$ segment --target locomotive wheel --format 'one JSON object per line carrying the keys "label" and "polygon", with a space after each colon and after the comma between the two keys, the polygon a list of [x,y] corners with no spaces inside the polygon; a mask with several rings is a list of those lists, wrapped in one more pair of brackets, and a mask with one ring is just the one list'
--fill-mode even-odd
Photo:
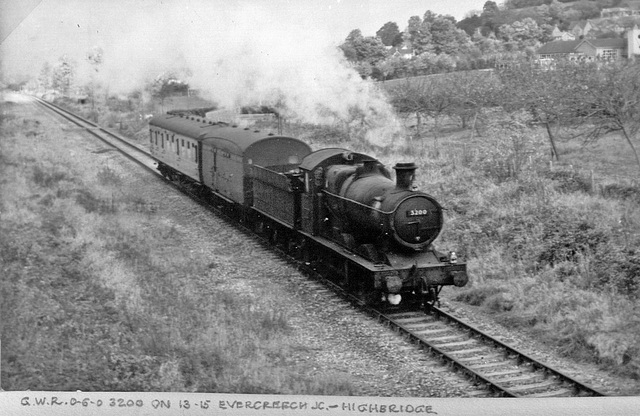
{"label": "locomotive wheel", "polygon": [[352,234],[346,233],[342,233],[341,236],[341,240],[343,245],[349,249],[353,250],[355,247],[355,239]]}
{"label": "locomotive wheel", "polygon": [[304,249],[305,251],[305,241],[302,237],[294,238],[290,239],[288,243],[288,252],[291,256],[297,260],[304,260],[305,254]]}
{"label": "locomotive wheel", "polygon": [[257,235],[263,236],[265,232],[265,225],[263,221],[256,221],[254,229]]}
{"label": "locomotive wheel", "polygon": [[371,291],[365,292],[362,296],[362,298],[366,305],[372,307],[380,307],[383,303],[383,295],[382,291],[378,290],[373,290]]}
{"label": "locomotive wheel", "polygon": [[424,301],[423,301],[425,313],[431,313],[433,306],[440,306],[440,303],[437,288],[429,287],[428,292],[424,294]]}

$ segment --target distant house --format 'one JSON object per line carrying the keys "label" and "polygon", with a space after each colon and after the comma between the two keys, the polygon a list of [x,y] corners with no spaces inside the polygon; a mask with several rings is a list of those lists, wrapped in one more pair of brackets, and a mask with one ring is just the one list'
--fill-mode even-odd
{"label": "distant house", "polygon": [[565,41],[559,40],[557,41],[553,41],[546,44],[539,48],[536,52],[537,58],[542,60],[547,59],[569,59],[580,56],[576,49],[576,47],[584,41],[580,40],[575,40]]}
{"label": "distant house", "polygon": [[626,39],[616,38],[612,38],[608,39],[596,39],[584,40],[576,47],[576,51],[586,57],[608,60],[616,60],[627,56],[627,43]]}
{"label": "distant house", "polygon": [[634,9],[626,7],[619,7],[617,8],[606,8],[601,10],[600,17],[603,18],[615,17],[636,16],[640,16],[640,9]]}
{"label": "distant house", "polygon": [[579,39],[585,37],[588,33],[594,27],[592,23],[588,21],[580,21],[571,23],[569,27],[569,32],[574,35],[574,39]]}
{"label": "distant house", "polygon": [[538,60],[560,59],[577,60],[614,60],[624,58],[628,58],[633,59],[640,58],[640,30],[636,26],[628,31],[625,38],[587,39],[568,41],[553,41],[546,44],[539,48],[536,52]]}
{"label": "distant house", "polygon": [[640,30],[636,24],[633,29],[629,30],[626,34],[627,44],[627,52],[629,59],[640,59]]}
{"label": "distant house", "polygon": [[556,26],[554,26],[554,27],[551,34],[551,38],[554,40],[560,40],[564,41],[575,40],[575,36],[571,33],[562,31]]}
{"label": "distant house", "polygon": [[411,47],[405,44],[395,47],[391,48],[391,55],[395,56],[399,56],[404,59],[409,59],[413,57],[413,51]]}

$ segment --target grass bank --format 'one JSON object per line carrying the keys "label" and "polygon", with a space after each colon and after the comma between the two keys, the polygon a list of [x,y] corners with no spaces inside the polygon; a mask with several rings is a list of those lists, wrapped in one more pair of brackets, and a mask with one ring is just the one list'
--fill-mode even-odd
{"label": "grass bank", "polygon": [[7,390],[160,391],[202,391],[213,392],[350,395],[353,388],[342,377],[309,376],[304,364],[290,362],[291,350],[297,347],[290,337],[289,312],[285,304],[275,310],[266,297],[243,298],[212,283],[234,277],[211,261],[210,254],[189,249],[186,233],[161,215],[157,207],[141,196],[150,178],[134,178],[104,154],[97,154],[75,133],[63,133],[47,117],[30,114],[25,106],[5,101],[1,107],[0,174],[0,303],[2,343],[2,388]]}

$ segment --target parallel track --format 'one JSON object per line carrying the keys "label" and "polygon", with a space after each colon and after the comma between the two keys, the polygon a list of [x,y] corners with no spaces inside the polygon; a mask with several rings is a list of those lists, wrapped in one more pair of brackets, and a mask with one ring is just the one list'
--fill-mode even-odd
{"label": "parallel track", "polygon": [[[436,307],[432,307],[430,315],[420,311],[380,310],[369,307],[360,299],[349,293],[323,276],[318,275],[312,265],[300,262],[287,255],[287,261],[294,262],[303,270],[317,279],[322,281],[343,297],[376,317],[380,321],[439,358],[453,368],[467,375],[474,383],[487,389],[495,396],[510,397],[600,396],[604,394],[557,370],[553,369],[529,356],[462,321]],[[84,129],[96,137],[119,150],[130,159],[161,176],[155,167],[156,162],[144,147],[131,142],[127,139],[55,105],[34,97],[37,102]],[[286,255],[286,250],[282,248],[275,248],[281,253]],[[208,206],[220,214],[225,214],[214,207]],[[252,232],[247,228],[235,222],[245,231]]]}

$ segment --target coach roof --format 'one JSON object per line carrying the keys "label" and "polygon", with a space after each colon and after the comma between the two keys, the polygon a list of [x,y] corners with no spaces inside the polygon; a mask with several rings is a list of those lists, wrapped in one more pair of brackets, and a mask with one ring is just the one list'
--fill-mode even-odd
{"label": "coach roof", "polygon": [[153,117],[149,123],[152,126],[156,126],[199,141],[216,142],[217,147],[233,153],[242,154],[251,146],[256,143],[264,140],[277,139],[305,143],[294,138],[282,136],[277,136],[272,133],[267,133],[252,129],[230,126],[226,123],[214,123],[204,118],[193,116],[185,116],[165,114]]}

